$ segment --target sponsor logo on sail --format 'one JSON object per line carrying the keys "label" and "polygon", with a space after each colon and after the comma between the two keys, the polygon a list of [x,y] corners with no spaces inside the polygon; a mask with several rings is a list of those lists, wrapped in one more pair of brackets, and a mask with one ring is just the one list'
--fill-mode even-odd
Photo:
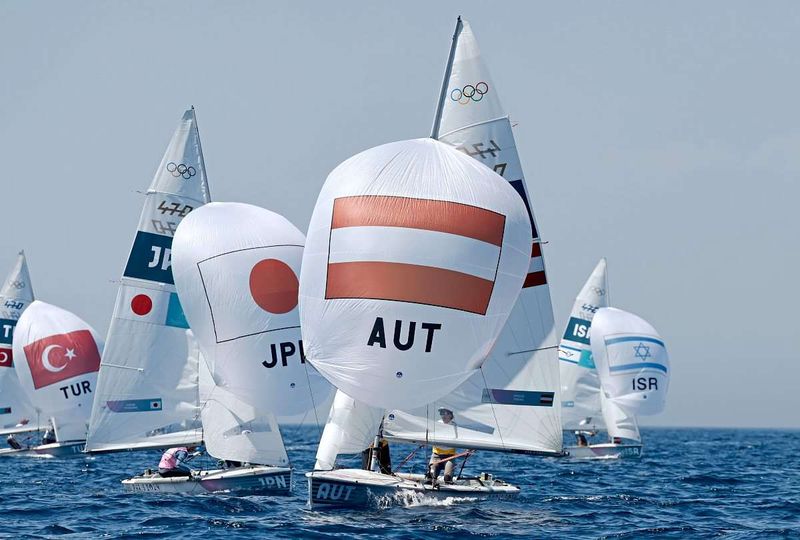
{"label": "sponsor logo on sail", "polygon": [[166,166],[166,170],[174,177],[181,177],[187,180],[196,175],[196,168],[190,165],[188,166],[182,163],[178,164],[173,162],[169,162]]}
{"label": "sponsor logo on sail", "polygon": [[480,102],[489,90],[489,84],[483,81],[481,81],[475,84],[467,84],[460,88],[452,89],[450,93],[450,99],[462,105],[465,105],[471,102]]}

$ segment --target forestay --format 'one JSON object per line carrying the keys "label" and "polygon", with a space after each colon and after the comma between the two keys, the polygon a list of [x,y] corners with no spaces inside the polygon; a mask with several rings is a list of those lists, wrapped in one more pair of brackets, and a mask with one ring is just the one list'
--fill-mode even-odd
{"label": "forestay", "polygon": [[599,262],[577,296],[559,347],[562,414],[563,427],[570,430],[590,427],[594,429],[604,429],[604,424],[600,398],[600,384],[590,346],[590,332],[592,321],[597,310],[608,305],[607,264],[604,257]]}
{"label": "forestay", "polygon": [[58,307],[39,301],[34,301],[19,318],[13,341],[15,368],[23,389],[27,392],[42,418],[49,418],[55,427],[57,442],[77,441],[85,439],[102,351],[102,343],[94,330],[85,322],[74,314]]}
{"label": "forestay", "polygon": [[[482,368],[453,393],[422,408],[392,412],[385,421],[386,433],[398,439],[437,442],[463,447],[535,453],[559,453],[562,447],[558,365],[552,306],[539,235],[509,119],[500,102],[496,87],[483,60],[469,24],[459,18],[435,116],[432,135],[504,177],[524,206],[532,234],[526,241],[527,268],[522,290],[507,322]],[[442,407],[454,411],[456,427],[442,423],[439,411]]]}
{"label": "forestay", "polygon": [[43,427],[47,424],[47,419],[39,418],[31,400],[22,387],[14,367],[12,346],[15,327],[19,318],[27,306],[35,300],[26,259],[23,252],[20,252],[14,267],[5,280],[0,291],[0,435],[38,429],[40,422]]}
{"label": "forestay", "polygon": [[669,361],[664,342],[652,325],[638,316],[616,308],[600,308],[594,317],[590,342],[602,389],[608,399],[632,416],[657,414],[663,410],[669,383]]}
{"label": "forestay", "polygon": [[301,322],[307,358],[327,379],[352,398],[377,408],[410,408],[431,402],[458,387],[482,364],[515,303],[529,266],[531,223],[519,196],[500,176],[449,146],[428,138],[387,144],[360,153],[338,166],[329,176],[318,198],[309,228],[300,281]]}
{"label": "forestay", "polygon": [[[253,446],[258,428],[274,434],[260,442],[283,446],[274,420],[257,423],[256,419],[310,412],[313,416],[315,404],[326,402],[333,389],[329,383],[307,364],[303,355],[297,304],[300,268],[305,238],[299,230],[282,216],[252,205],[236,203],[211,203],[192,213],[179,225],[173,245],[174,278],[185,312],[205,358],[210,362],[216,385],[202,414],[208,452],[218,457],[260,463],[281,464],[285,461],[263,461],[269,457],[274,460],[274,454],[263,455],[260,459],[244,447]],[[207,420],[224,421],[228,435],[235,429],[231,423],[237,418],[243,423],[240,429],[250,431],[249,437],[241,438],[242,450],[249,457],[231,457],[235,446],[229,437],[223,448],[215,446],[223,440],[211,436],[220,427],[210,425]],[[269,451],[254,444],[258,451]]]}
{"label": "forestay", "polygon": [[330,470],[335,467],[337,455],[359,454],[372,443],[379,429],[385,410],[366,405],[355,400],[340,390],[337,389],[327,422],[320,441],[316,456],[315,470]]}
{"label": "forestay", "polygon": [[185,112],[171,140],[148,191],[132,248],[124,270],[107,338],[87,447],[91,451],[116,450],[181,445],[200,441],[197,373],[190,365],[185,331],[188,327],[175,289],[171,265],[172,240],[180,221],[194,209],[208,202],[210,197],[202,151],[194,109]]}

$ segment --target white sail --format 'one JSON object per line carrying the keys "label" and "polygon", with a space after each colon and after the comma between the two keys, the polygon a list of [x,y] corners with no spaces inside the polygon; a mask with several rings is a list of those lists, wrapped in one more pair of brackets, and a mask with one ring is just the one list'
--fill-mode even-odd
{"label": "white sail", "polygon": [[433,401],[458,387],[482,364],[508,316],[529,268],[530,222],[524,206],[515,191],[495,173],[447,145],[428,138],[387,144],[364,151],[339,165],[327,179],[316,204],[310,224],[300,280],[300,309],[306,356],[323,375],[346,394],[375,408],[409,408]]}
{"label": "white sail", "polygon": [[85,439],[102,351],[102,342],[92,328],[84,321],[70,312],[40,301],[34,301],[19,318],[14,334],[13,345],[16,372],[23,387],[30,397],[41,418],[51,418],[56,428],[56,435],[59,442],[81,440]]}
{"label": "white sail", "polygon": [[652,325],[636,315],[614,308],[600,308],[594,317],[590,341],[593,355],[600,379],[602,390],[607,398],[630,415],[652,415],[660,412],[664,409],[669,380],[669,360],[664,342]]}
{"label": "white sail", "polygon": [[0,435],[38,429],[47,425],[47,419],[37,417],[37,412],[27,393],[23,389],[14,368],[12,344],[15,327],[19,318],[27,306],[35,300],[26,259],[23,252],[20,252],[14,267],[5,280],[0,291]]}
{"label": "white sail", "polygon": [[611,399],[606,397],[604,393],[600,392],[601,405],[603,421],[606,427],[610,441],[621,439],[641,442],[641,438],[635,416],[628,413],[624,410]]}
{"label": "white sail", "polygon": [[604,257],[598,263],[576,298],[559,349],[562,414],[563,429],[578,429],[582,428],[603,429],[604,425],[600,399],[600,384],[590,347],[590,330],[593,318],[598,309],[608,306],[607,266]]}
{"label": "white sail", "polygon": [[201,145],[194,110],[190,108],[183,116],[171,140],[148,191],[132,248],[122,278],[109,330],[96,393],[96,403],[90,426],[87,451],[101,451],[168,446],[200,442],[197,373],[190,368],[185,331],[188,327],[175,289],[171,265],[171,250],[173,237],[180,221],[193,210],[209,201],[209,193]]}
{"label": "white sail", "polygon": [[[392,412],[385,421],[385,432],[396,439],[437,442],[454,446],[535,453],[557,453],[561,451],[561,433],[558,365],[552,305],[538,233],[510,123],[501,105],[496,88],[483,61],[474,35],[468,23],[458,20],[432,133],[433,137],[447,143],[503,176],[524,204],[533,235],[528,241],[528,267],[521,294],[490,354],[478,373],[451,394],[422,408]],[[438,412],[441,407],[453,411],[458,430],[442,423]]]}
{"label": "white sail", "polygon": [[331,407],[329,416],[320,441],[316,456],[315,470],[329,470],[335,467],[337,455],[359,454],[372,443],[378,431],[384,413],[384,409],[374,408],[357,401],[338,389]]}
{"label": "white sail", "polygon": [[217,385],[202,410],[202,420],[204,431],[204,442],[207,453],[219,459],[231,460],[255,464],[288,465],[289,462],[277,421],[273,414],[253,405],[246,400],[239,399],[238,393]]}
{"label": "white sail", "polygon": [[[334,388],[305,362],[297,307],[300,266],[305,238],[299,230],[282,216],[252,205],[236,203],[210,203],[187,217],[178,228],[173,245],[174,278],[188,320],[213,373],[215,384],[243,404],[234,406],[228,396],[218,409],[219,395],[215,388],[209,400],[218,412],[203,414],[207,448],[215,456],[214,442],[208,435],[213,428],[206,423],[207,418],[220,418],[219,410],[242,410],[242,406],[251,408],[255,419],[272,415],[293,415],[313,409],[317,403],[325,402]],[[272,440],[283,447],[279,433]],[[246,423],[251,422],[249,415],[238,416]],[[242,445],[249,446],[248,438],[241,438]],[[253,461],[252,457],[236,460]]]}

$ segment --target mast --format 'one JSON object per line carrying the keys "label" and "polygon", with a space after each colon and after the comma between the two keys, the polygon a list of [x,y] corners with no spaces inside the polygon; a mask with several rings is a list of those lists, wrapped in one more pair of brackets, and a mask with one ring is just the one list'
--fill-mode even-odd
{"label": "mast", "polygon": [[459,15],[452,40],[451,47],[447,62],[438,102],[431,134],[431,138],[438,139],[439,135],[442,113],[447,93],[447,89],[452,69],[459,36],[463,27],[461,18]]}

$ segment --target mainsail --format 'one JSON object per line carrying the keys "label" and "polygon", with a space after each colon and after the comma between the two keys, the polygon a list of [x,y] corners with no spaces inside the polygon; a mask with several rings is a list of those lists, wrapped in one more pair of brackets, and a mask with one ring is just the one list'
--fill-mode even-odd
{"label": "mainsail", "polygon": [[204,161],[194,109],[185,112],[172,138],[148,190],[134,241],[122,278],[109,330],[101,367],[87,444],[87,451],[103,451],[170,446],[198,442],[203,438],[199,427],[198,374],[189,367],[186,331],[188,327],[175,289],[171,265],[171,248],[173,237],[180,221],[194,209],[208,202],[210,198]]}
{"label": "mainsail", "polygon": [[317,403],[326,403],[333,389],[328,382],[307,365],[303,354],[297,305],[300,268],[305,237],[298,229],[282,216],[252,205],[236,203],[211,203],[187,216],[178,228],[173,244],[174,279],[188,320],[213,373],[215,385],[203,410],[202,416],[206,447],[210,455],[225,459],[275,465],[287,464],[286,454],[278,427],[277,416],[313,411]]}
{"label": "mainsail", "polygon": [[360,453],[372,443],[380,427],[384,414],[383,409],[368,406],[355,400],[340,390],[337,389],[327,422],[320,441],[316,456],[315,470],[329,470],[335,468],[337,456]]}
{"label": "mainsail", "polygon": [[601,308],[595,315],[590,339],[593,357],[597,368],[603,393],[608,400],[630,416],[659,414],[664,408],[669,381],[669,361],[664,341],[651,324],[636,315],[616,308]]}
{"label": "mainsail", "polygon": [[72,313],[58,307],[39,301],[34,301],[19,318],[13,341],[16,372],[23,387],[30,397],[41,417],[50,419],[55,429],[57,442],[77,441],[85,439],[102,351],[102,342],[93,329],[84,321]]}
{"label": "mainsail", "polygon": [[23,389],[14,368],[12,345],[13,341],[14,329],[21,314],[34,300],[34,296],[27,264],[24,253],[20,251],[15,265],[0,289],[0,435],[35,430],[47,424],[46,418],[38,418],[37,412],[27,393]]}
{"label": "mainsail", "polygon": [[562,415],[563,428],[571,430],[584,428],[603,429],[604,423],[600,398],[600,384],[591,351],[590,342],[590,332],[592,321],[598,309],[608,306],[607,264],[603,257],[598,263],[576,298],[559,349]]}
{"label": "mainsail", "polygon": [[[479,371],[452,393],[421,408],[391,411],[384,423],[385,433],[393,438],[417,442],[437,442],[461,447],[548,454],[560,452],[562,447],[558,365],[552,306],[540,240],[509,119],[501,105],[496,88],[483,61],[474,35],[468,23],[458,19],[433,126],[432,137],[449,144],[505,178],[524,205],[532,233],[526,244],[528,266],[521,293],[488,358]],[[455,423],[446,425],[439,418],[441,408],[454,412]]]}
{"label": "mainsail", "polygon": [[364,151],[342,163],[328,176],[317,201],[309,228],[300,279],[300,312],[306,356],[318,371],[348,396],[375,408],[410,408],[432,402],[459,386],[482,364],[507,319],[527,273],[530,257],[530,219],[518,195],[499,175],[449,146],[429,138],[387,144]]}

